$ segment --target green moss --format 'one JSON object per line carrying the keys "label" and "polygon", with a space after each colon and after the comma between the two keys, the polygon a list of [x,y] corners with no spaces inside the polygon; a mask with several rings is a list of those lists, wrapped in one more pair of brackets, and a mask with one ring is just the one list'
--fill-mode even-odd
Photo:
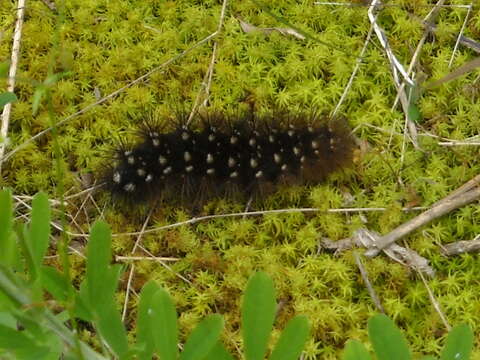
{"label": "green moss", "polygon": [[[219,311],[225,314],[228,332],[224,340],[231,349],[240,346],[238,310],[241,290],[254,269],[264,269],[273,276],[286,309],[282,321],[294,312],[307,314],[313,323],[312,336],[305,349],[305,359],[335,359],[348,337],[366,338],[366,320],[375,310],[350,253],[334,254],[319,252],[318,243],[323,236],[336,240],[349,236],[361,226],[383,233],[415,216],[400,209],[415,199],[419,206],[429,206],[480,172],[477,147],[443,147],[428,133],[451,139],[464,139],[478,134],[480,127],[479,91],[475,72],[425,93],[418,103],[424,117],[418,140],[424,152],[403,141],[403,113],[390,109],[397,94],[383,50],[370,44],[341,111],[356,130],[355,135],[370,146],[351,170],[331,176],[323,185],[282,187],[261,205],[266,208],[317,207],[323,210],[345,207],[386,207],[387,211],[358,214],[284,214],[242,219],[218,219],[144,235],[140,243],[154,255],[178,257],[168,269],[153,261],[136,261],[133,289],[138,291],[148,279],[157,279],[169,289],[181,311],[180,322],[182,331],[187,333],[204,313]],[[35,82],[44,81],[51,54],[58,50],[54,71],[71,71],[70,75],[58,82],[52,90],[54,110],[58,121],[96,101],[96,93],[106,96],[187,49],[216,29],[221,6],[217,1],[166,1],[148,3],[137,0],[111,2],[70,0],[66,5],[66,19],[59,29],[60,49],[53,48],[57,19],[41,2],[29,2],[22,39],[22,54],[19,65],[17,94],[19,101],[14,104],[9,135],[12,149],[50,125],[45,103],[34,117],[31,108]],[[329,114],[336,105],[348,81],[369,28],[365,8],[331,7],[281,0],[270,10],[323,42],[310,38],[304,41],[279,34],[242,33],[235,15],[256,26],[285,26],[248,1],[231,2],[219,42],[209,101],[212,110],[237,111],[247,97],[261,112],[273,107],[312,109]],[[207,43],[147,79],[63,125],[59,130],[59,142],[68,173],[65,180],[69,195],[82,190],[82,179],[101,167],[106,153],[121,139],[127,139],[147,112],[153,110],[170,122],[172,111],[190,110],[211,60],[212,43]],[[478,334],[480,312],[474,294],[479,292],[477,256],[441,257],[438,244],[470,239],[480,232],[479,210],[473,205],[454,212],[408,237],[409,245],[431,261],[438,276],[429,283],[451,324],[467,320]],[[416,352],[437,352],[444,336],[444,327],[433,309],[422,282],[402,266],[382,256],[365,262],[369,275],[386,309],[405,330]],[[2,168],[3,183],[28,196],[42,189],[52,194],[57,180],[52,164],[51,134],[46,135],[20,150]],[[400,61],[407,65],[422,34],[421,28],[405,8],[422,18],[430,11],[427,0],[401,1],[395,6],[384,7],[379,18]],[[435,41],[424,44],[419,70],[432,80],[447,75],[456,35],[464,19],[465,9],[441,9]],[[115,234],[140,230],[148,210],[113,207],[106,196],[94,192],[95,203],[83,197],[71,201],[68,206],[74,216],[85,199],[85,205],[71,231],[87,231],[92,219],[101,215],[111,223]],[[7,60],[15,17],[14,4],[0,8],[3,40],[0,44],[1,61]],[[189,219],[190,215],[163,203],[152,215],[150,224],[161,226]],[[242,211],[245,205],[227,198],[207,205],[204,212]],[[112,240],[116,255],[129,255],[136,238],[122,235]],[[459,66],[475,56],[461,45],[455,54],[454,66]],[[478,36],[479,16],[473,16],[465,28],[465,36]],[[85,264],[72,255],[73,274],[79,277]],[[130,296],[129,321],[133,318],[136,296]],[[187,278],[191,284],[179,279],[178,273]]]}

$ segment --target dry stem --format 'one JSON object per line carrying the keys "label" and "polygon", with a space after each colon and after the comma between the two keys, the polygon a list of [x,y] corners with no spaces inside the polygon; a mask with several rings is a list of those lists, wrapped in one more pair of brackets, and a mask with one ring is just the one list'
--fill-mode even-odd
{"label": "dry stem", "polygon": [[466,205],[480,198],[480,186],[471,190],[465,191],[458,195],[448,197],[439,202],[428,210],[407,222],[399,226],[386,235],[383,236],[376,241],[375,248],[367,251],[365,255],[372,257],[378,255],[379,252],[400,239],[422,226],[432,221],[437,218],[442,216],[453,210]]}
{"label": "dry stem", "polygon": [[473,239],[466,241],[459,241],[452,243],[447,244],[442,246],[441,250],[444,255],[448,256],[452,256],[457,255],[468,252],[480,252],[480,234]]}
{"label": "dry stem", "polygon": [[368,277],[368,274],[364,266],[358,253],[355,250],[354,254],[355,260],[358,267],[360,271],[362,278],[369,293],[374,303],[377,308],[381,313],[385,313],[385,311]]}
{"label": "dry stem", "polygon": [[[17,19],[14,32],[11,60],[8,79],[7,92],[14,92],[15,86],[15,80],[20,50],[20,46],[25,10],[25,6],[26,0],[18,0]],[[0,132],[0,175],[2,170],[3,157],[7,143],[7,138],[12,104],[10,102],[3,107],[2,120]]]}

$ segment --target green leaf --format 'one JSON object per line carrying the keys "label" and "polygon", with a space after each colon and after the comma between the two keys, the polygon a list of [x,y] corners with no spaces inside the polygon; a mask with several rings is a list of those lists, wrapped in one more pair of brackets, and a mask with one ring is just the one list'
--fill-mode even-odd
{"label": "green leaf", "polygon": [[49,76],[44,80],[43,84],[46,86],[51,86],[58,82],[61,79],[71,74],[71,72],[59,72],[61,73],[56,73]]}
{"label": "green leaf", "polygon": [[[44,325],[40,319],[41,315],[39,314],[43,311],[37,311],[36,315],[32,316],[33,311],[23,311],[19,309],[12,312],[12,313],[16,318],[18,323],[22,325],[23,330],[22,333],[27,334],[29,338],[33,339],[37,344],[43,343],[51,334],[48,330]],[[32,306],[33,303],[26,306]]]}
{"label": "green leaf", "polygon": [[62,302],[67,300],[71,285],[70,284],[65,277],[63,273],[61,273],[56,269],[52,267],[48,266],[44,266],[41,268],[40,279],[41,283],[44,288],[57,300]]}
{"label": "green leaf", "polygon": [[153,296],[150,308],[147,311],[150,318],[150,324],[149,326],[152,331],[155,343],[156,350],[161,360],[176,360],[178,353],[177,345],[178,341],[177,316],[175,308],[169,294],[163,289],[159,289]]}
{"label": "green leaf", "polygon": [[47,92],[49,88],[55,84],[61,79],[71,74],[71,72],[62,72],[60,73],[52,74],[45,79],[42,84],[38,85],[33,95],[32,106],[32,115],[36,115],[43,97]]}
{"label": "green leaf", "polygon": [[306,341],[307,341],[309,332],[309,325],[307,317],[303,316],[296,316],[288,322],[279,339],[269,359],[272,360],[297,360],[300,356]]}
{"label": "green leaf", "polygon": [[[81,289],[81,293],[76,303],[76,310],[81,312],[83,316],[89,316],[88,311],[93,312],[94,323],[98,326],[99,332],[115,353],[121,358],[126,357],[128,352],[128,343],[125,329],[123,325],[119,311],[116,309],[115,296],[115,292],[120,274],[121,270],[121,265],[110,266],[111,254],[111,235],[110,230],[107,224],[101,221],[97,221],[92,227],[87,249],[86,282]],[[86,308],[82,310],[82,306]]]}
{"label": "green leaf", "polygon": [[258,272],[251,277],[246,288],[242,306],[242,329],[243,335],[245,356],[247,360],[263,360],[267,349],[268,342],[274,321],[276,308],[274,287],[273,282],[268,275],[263,272]]}
{"label": "green leaf", "polygon": [[[21,255],[20,246],[17,235],[15,231],[10,234],[11,238],[7,245],[3,248],[1,246],[5,262],[4,264],[8,266],[12,271],[24,273],[25,271],[25,263]],[[2,263],[2,260],[0,260],[0,263]]]}
{"label": "green leaf", "polygon": [[74,308],[75,316],[85,321],[93,321],[93,316],[92,312],[93,308],[90,305],[88,286],[87,282],[84,280],[80,285],[79,291],[75,297],[75,303]]}
{"label": "green leaf", "polygon": [[55,360],[62,359],[62,355],[64,348],[64,344],[62,340],[58,337],[51,334],[48,339],[48,342],[41,345],[45,345],[49,350],[48,356],[47,356],[43,359],[47,360]]}
{"label": "green leaf", "polygon": [[417,85],[413,86],[407,85],[407,90],[409,94],[408,102],[409,100],[408,108],[407,113],[408,111],[408,119],[412,121],[417,124],[422,122],[423,118],[420,109],[417,105],[421,95],[421,88]]}
{"label": "green leaf", "polygon": [[422,115],[419,108],[416,104],[412,103],[410,103],[408,109],[408,118],[412,121],[417,124],[422,122]]}
{"label": "green leaf", "polygon": [[139,359],[149,360],[152,359],[152,355],[155,347],[153,332],[150,326],[149,314],[148,314],[152,301],[153,296],[160,288],[155,281],[151,280],[144,285],[141,292],[138,308],[137,323],[137,344],[142,349],[139,353]]}
{"label": "green leaf", "polygon": [[411,357],[406,340],[400,331],[396,326],[393,321],[383,314],[378,314],[369,319],[368,324],[368,331],[370,340],[377,356],[378,360],[409,360]]}
{"label": "green leaf", "polygon": [[14,260],[14,253],[16,246],[12,232],[12,209],[11,190],[2,190],[0,193],[0,247],[3,251],[0,251],[0,263],[8,267],[12,265]]}
{"label": "green leaf", "polygon": [[105,284],[105,288],[104,290],[106,294],[110,293],[112,297],[114,297],[117,290],[121,274],[123,269],[123,265],[119,264],[113,264],[115,265],[110,265],[109,270],[105,275],[105,280],[109,282]]}
{"label": "green leaf", "polygon": [[62,323],[66,323],[70,319],[70,315],[69,311],[65,310],[63,310],[63,311],[57,314],[55,314],[55,318]]}
{"label": "green leaf", "polygon": [[13,305],[16,309],[17,308],[30,303],[29,291],[21,278],[16,274],[11,269],[0,264],[0,305],[2,309],[6,308],[10,310],[13,309],[9,306]]}
{"label": "green leaf", "polygon": [[184,348],[180,356],[180,360],[203,360],[212,350],[218,341],[223,327],[223,318],[218,314],[214,314],[208,316],[198,324],[189,336],[184,346]]}
{"label": "green leaf", "polygon": [[342,360],[372,360],[371,356],[370,355],[364,345],[360,342],[352,339],[347,341],[344,351],[343,350]]}
{"label": "green leaf", "polygon": [[41,101],[47,90],[45,86],[41,85],[39,85],[35,90],[35,91],[32,98],[32,115],[36,115],[38,111]]}
{"label": "green leaf", "polygon": [[17,100],[17,98],[15,94],[11,92],[5,92],[0,94],[0,109],[4,107],[7,104],[13,102]]}
{"label": "green leaf", "polygon": [[50,220],[51,216],[50,212],[50,208],[47,195],[41,192],[34,196],[32,203],[32,209],[31,220],[26,240],[28,241],[28,246],[31,251],[32,260],[37,272],[38,273],[49,244],[50,226]]}
{"label": "green leaf", "polygon": [[454,327],[448,334],[444,348],[441,353],[440,360],[466,360],[470,359],[470,354],[472,350],[474,337],[471,328],[466,324],[461,324]]}
{"label": "green leaf", "polygon": [[216,344],[210,352],[205,359],[206,360],[234,360],[233,356],[228,353],[224,346],[221,342],[217,342]]}
{"label": "green leaf", "polygon": [[4,349],[9,351],[16,355],[16,358],[21,359],[40,359],[45,357],[48,353],[48,348],[43,347],[37,344],[33,339],[26,335],[25,336],[25,331],[21,331],[0,325],[0,349]]}
{"label": "green leaf", "polygon": [[96,305],[99,310],[112,301],[112,285],[106,281],[105,277],[110,275],[111,245],[111,235],[109,227],[105,222],[97,221],[92,227],[87,248],[87,255],[86,274],[89,302]]}
{"label": "green leaf", "polygon": [[0,64],[0,78],[3,78],[8,76],[8,74],[10,66],[10,61],[5,61],[1,63]]}
{"label": "green leaf", "polygon": [[97,312],[97,317],[94,322],[96,324],[101,335],[117,356],[121,359],[126,358],[128,351],[128,344],[126,332],[119,312],[113,302],[108,306],[103,306],[101,312]]}
{"label": "green leaf", "polygon": [[480,57],[476,57],[476,58],[466,63],[448,74],[440,79],[432,82],[426,86],[427,89],[431,89],[440,85],[444,83],[455,79],[465,74],[474,70],[478,67],[480,67]]}
{"label": "green leaf", "polygon": [[1,325],[12,328],[12,329],[16,329],[17,325],[16,319],[15,318],[12,314],[11,312],[2,312],[4,311],[0,312],[0,325]]}
{"label": "green leaf", "polygon": [[8,240],[10,232],[12,231],[12,206],[11,191],[8,189],[0,190],[0,240],[2,244]]}
{"label": "green leaf", "polygon": [[439,360],[435,357],[430,355],[422,357],[421,356],[420,360]]}
{"label": "green leaf", "polygon": [[18,238],[19,245],[22,251],[23,258],[31,278],[31,279],[35,280],[38,276],[38,270],[35,263],[32,250],[30,246],[29,234],[29,230],[27,224],[22,224],[18,223],[17,226],[18,227],[20,236]]}

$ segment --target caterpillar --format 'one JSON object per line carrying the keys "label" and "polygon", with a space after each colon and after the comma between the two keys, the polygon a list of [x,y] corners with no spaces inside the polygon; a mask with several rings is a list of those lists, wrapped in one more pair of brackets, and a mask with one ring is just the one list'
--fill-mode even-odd
{"label": "caterpillar", "polygon": [[132,145],[121,144],[113,153],[113,162],[109,162],[102,173],[102,181],[114,198],[131,203],[139,203],[160,197],[181,198],[187,204],[193,204],[200,197],[218,196],[233,191],[249,195],[257,193],[261,188],[270,187],[283,183],[317,183],[323,180],[331,173],[352,162],[354,143],[345,119],[326,119],[317,114],[303,115],[276,114],[264,115],[250,113],[233,118],[219,114],[207,115],[195,115],[191,122],[196,126],[186,124],[185,120],[177,121],[170,129],[157,121],[146,120],[137,133],[139,139]]}

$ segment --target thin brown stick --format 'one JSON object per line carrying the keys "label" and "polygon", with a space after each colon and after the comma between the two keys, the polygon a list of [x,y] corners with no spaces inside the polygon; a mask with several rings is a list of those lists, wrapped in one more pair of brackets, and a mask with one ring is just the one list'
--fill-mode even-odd
{"label": "thin brown stick", "polygon": [[374,29],[373,25],[371,25],[365,41],[363,46],[358,57],[357,57],[355,66],[350,77],[348,82],[342,94],[340,99],[335,108],[332,114],[332,117],[336,117],[335,116],[343,103],[353,83],[353,81],[359,69],[361,63],[362,63],[365,52],[370,41]]}
{"label": "thin brown stick", "polygon": [[[15,88],[16,71],[17,71],[21,40],[23,23],[24,22],[25,6],[26,0],[18,0],[17,19],[14,32],[11,61],[7,86],[7,92],[14,92]],[[4,140],[0,144],[0,175],[3,161],[2,160],[7,143],[7,139],[12,103],[9,103],[4,106],[2,114],[2,119],[0,133],[0,138]]]}
{"label": "thin brown stick", "polygon": [[[152,233],[183,226],[190,225],[200,222],[214,219],[235,217],[254,216],[260,216],[268,214],[298,213],[300,212],[307,213],[312,212],[337,213],[341,213],[372,212],[385,211],[388,209],[384,207],[375,208],[347,208],[329,209],[325,210],[317,208],[300,208],[280,209],[256,211],[233,213],[210,215],[192,218],[185,221],[154,228],[145,230],[143,233]],[[112,234],[112,237],[127,236],[138,236],[141,232],[130,232],[128,233],[118,233]],[[407,212],[418,211],[427,209],[427,207],[412,207],[410,208],[402,208],[402,211]],[[86,238],[90,235],[67,231],[67,234],[72,237]],[[57,224],[52,222],[52,224],[58,231],[65,231]]]}
{"label": "thin brown stick", "polygon": [[431,89],[464,75],[475,70],[480,66],[480,56],[474,59],[457,68],[443,77],[438,80],[433,81],[425,85],[426,89]]}
{"label": "thin brown stick", "polygon": [[[73,253],[83,258],[86,258],[85,255],[78,250],[71,246],[68,246],[68,247],[72,252]],[[17,201],[28,210],[31,212],[32,208],[32,207],[20,198],[18,198]],[[53,227],[61,231],[62,230],[61,226],[56,224],[55,222],[51,221],[50,223],[52,227]],[[26,219],[27,221],[29,220],[27,215],[22,215],[19,217]]]}
{"label": "thin brown stick", "polygon": [[57,11],[57,10],[56,6],[54,2],[50,0],[42,0],[43,3],[52,11],[56,13]]}
{"label": "thin brown stick", "polygon": [[468,252],[480,252],[480,234],[473,239],[465,241],[459,241],[452,243],[447,244],[442,246],[441,249],[442,254],[448,256],[452,256],[457,255]]}
{"label": "thin brown stick", "polygon": [[475,187],[480,185],[480,174],[467,182],[460,187],[449,194],[449,195],[435,203],[431,206],[433,207],[437,206],[446,201],[448,201],[462,194],[475,188]]}
{"label": "thin brown stick", "polygon": [[[319,249],[333,250],[337,254],[354,247],[363,247],[367,249],[371,249],[374,248],[376,242],[381,236],[377,232],[366,229],[360,228],[354,231],[353,235],[349,238],[333,241],[327,238],[323,238],[320,242]],[[382,251],[389,257],[404,266],[421,272],[433,278],[435,275],[435,270],[429,265],[429,261],[413,250],[401,246],[393,243],[392,245]]]}
{"label": "thin brown stick", "polygon": [[[368,6],[368,1],[363,0],[365,1],[359,2],[327,2],[319,1],[313,3],[316,5],[330,5],[334,6],[357,7],[364,7]],[[454,4],[446,4],[440,6],[443,8],[467,8],[471,5]],[[382,8],[387,8],[391,7],[404,8],[405,6],[401,4],[394,4],[386,3],[382,4]],[[427,4],[415,4],[415,7],[422,8],[428,8],[433,5]]]}
{"label": "thin brown stick", "polygon": [[480,146],[480,142],[476,142],[460,141],[452,141],[450,142],[438,142],[438,145],[443,146],[451,146],[449,147],[458,146]]}
{"label": "thin brown stick", "polygon": [[402,151],[400,161],[402,165],[404,160],[405,145],[407,136],[416,149],[420,149],[417,139],[417,131],[415,125],[410,118],[409,106],[410,104],[410,99],[407,95],[405,89],[401,87],[401,82],[404,82],[413,88],[415,83],[393,52],[385,32],[376,21],[376,15],[383,4],[381,0],[372,0],[369,6],[368,13],[368,17],[374,29],[378,39],[382,47],[389,62],[394,84],[405,116],[404,135],[404,139],[402,145]]}
{"label": "thin brown stick", "polygon": [[[124,321],[125,320],[128,303],[131,285],[132,280],[134,275],[135,268],[135,264],[133,262],[130,267],[129,277],[128,278],[124,304],[122,314],[122,321]],[[131,254],[133,255],[140,244],[140,242],[147,226],[150,220],[154,208],[152,206],[152,208],[143,224],[143,225],[139,234],[132,249]]]}
{"label": "thin brown stick", "polygon": [[151,252],[146,249],[141,245],[137,246],[144,252],[151,257],[157,262],[165,268],[171,272],[176,276],[186,282],[192,286],[195,286],[191,281],[179,273],[175,271],[168,265],[163,261],[161,260],[159,260],[159,258],[154,256]]}
{"label": "thin brown stick", "polygon": [[[480,53],[480,43],[470,38],[464,36],[460,34],[457,38],[459,43],[469,48],[478,53]],[[435,32],[439,29],[433,24],[426,22],[425,22],[420,18],[412,14],[409,14],[412,18],[418,21],[426,28],[430,31]],[[465,5],[464,8],[468,8],[471,6],[469,5]],[[452,38],[456,36],[453,34],[449,34]]]}
{"label": "thin brown stick", "polygon": [[[407,74],[410,75],[417,63],[422,49],[424,44],[427,39],[430,32],[429,28],[427,27],[422,37],[417,45],[416,49],[413,55],[409,66],[407,70]],[[423,20],[426,23],[430,24],[434,22],[439,12],[440,8],[446,0],[439,0],[432,9]],[[402,81],[393,105],[392,110],[396,108],[398,101],[400,97],[400,93],[404,90],[405,85],[405,81]]]}
{"label": "thin brown stick", "polygon": [[382,313],[386,313],[368,277],[368,273],[363,264],[359,255],[355,250],[353,253],[357,265],[368,292],[378,310]]}
{"label": "thin brown stick", "polygon": [[452,65],[460,42],[461,37],[462,37],[471,12],[473,6],[471,2],[470,5],[468,7],[467,13],[466,15],[460,31],[458,35],[457,39],[455,43],[454,49],[451,56],[448,67],[449,69]]}
{"label": "thin brown stick", "polygon": [[208,101],[211,83],[217,51],[218,45],[217,47],[218,42],[215,42],[213,48],[211,60],[209,67],[205,75],[199,91],[198,92],[194,104],[187,120],[186,125],[189,125],[191,121],[197,112],[199,107],[201,97],[204,95],[204,99],[201,106],[205,106]]}
{"label": "thin brown stick", "polygon": [[430,300],[435,310],[439,315],[447,330],[447,331],[451,331],[451,327],[445,315],[441,309],[441,307],[435,297],[426,280],[421,271],[417,271],[421,278],[424,285],[427,290],[429,297]]}
{"label": "thin brown stick", "polygon": [[211,62],[209,66],[207,84],[204,91],[205,93],[205,97],[203,101],[202,106],[205,107],[208,105],[210,94],[211,85],[214,71],[214,65],[215,65],[218,48],[218,43],[219,42],[215,41],[214,46]]}
{"label": "thin brown stick", "polygon": [[[190,123],[198,108],[202,94],[204,94],[204,98],[201,106],[206,106],[209,97],[211,84],[212,79],[214,70],[218,48],[218,43],[216,40],[213,45],[213,48],[211,60],[203,81],[200,88],[189,116],[187,120],[187,125]],[[223,27],[224,20],[228,1],[224,0],[222,6],[219,22],[217,28],[217,33],[220,33]]]}
{"label": "thin brown stick", "polygon": [[[186,225],[191,225],[200,222],[214,219],[234,217],[255,216],[260,216],[268,214],[278,214],[293,213],[306,212],[304,213],[313,212],[338,213],[345,213],[381,211],[384,211],[388,208],[350,208],[330,209],[324,210],[316,208],[293,208],[289,209],[280,209],[270,210],[254,211],[234,213],[210,215],[192,218],[184,221],[147,230],[143,233],[148,233],[161,231]],[[130,232],[132,233],[112,234],[112,237],[121,236],[137,236],[140,232]],[[423,206],[418,208],[403,208],[402,210],[407,212],[426,209]]]}
{"label": "thin brown stick", "polygon": [[171,257],[155,257],[135,256],[115,256],[115,261],[119,262],[136,261],[167,261],[174,262],[179,261],[182,259]]}
{"label": "thin brown stick", "polygon": [[440,202],[437,206],[433,207],[407,222],[399,226],[386,235],[383,236],[376,241],[375,248],[367,251],[364,255],[371,257],[378,255],[379,252],[398,240],[402,238],[420,227],[444,215],[453,210],[466,205],[480,198],[480,187],[477,187],[447,200]]}
{"label": "thin brown stick", "polygon": [[130,291],[131,289],[131,285],[134,274],[135,269],[135,265],[136,264],[132,263],[130,269],[128,278],[127,283],[127,288],[125,293],[125,297],[124,304],[122,312],[122,322],[126,321],[125,320],[127,309]]}

